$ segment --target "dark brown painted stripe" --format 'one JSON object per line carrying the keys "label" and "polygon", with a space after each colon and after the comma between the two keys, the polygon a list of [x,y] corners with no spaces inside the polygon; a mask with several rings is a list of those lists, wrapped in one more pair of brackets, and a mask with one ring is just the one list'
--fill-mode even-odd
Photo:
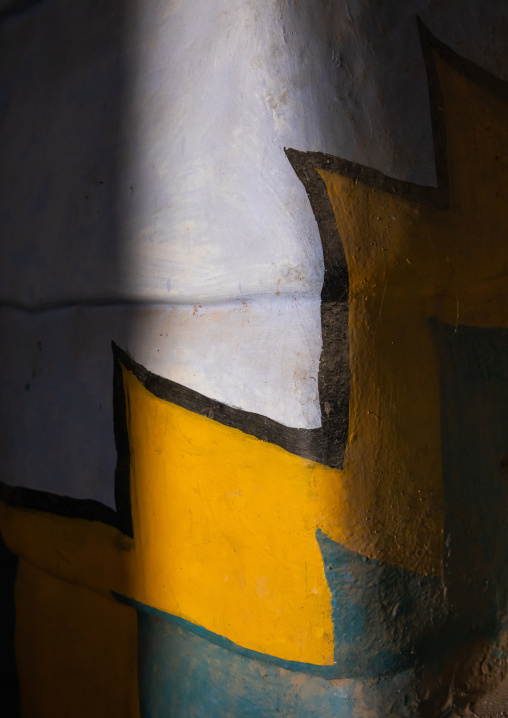
{"label": "dark brown painted stripe", "polygon": [[[113,343],[113,350],[116,361],[130,371],[151,394],[165,401],[172,403],[192,412],[203,416],[267,442],[277,445],[291,453],[322,463],[319,445],[317,441],[322,433],[322,428],[312,430],[287,427],[265,416],[230,406],[206,396],[185,386],[155,374],[134,360],[129,354]],[[119,454],[119,462],[124,468],[120,470],[122,474],[129,462]],[[118,435],[125,436],[124,429],[118,429]]]}
{"label": "dark brown painted stripe", "polygon": [[119,519],[118,512],[103,503],[88,499],[78,499],[24,487],[13,486],[0,481],[0,499],[9,505],[51,513],[62,516],[102,522],[119,528],[126,533]]}

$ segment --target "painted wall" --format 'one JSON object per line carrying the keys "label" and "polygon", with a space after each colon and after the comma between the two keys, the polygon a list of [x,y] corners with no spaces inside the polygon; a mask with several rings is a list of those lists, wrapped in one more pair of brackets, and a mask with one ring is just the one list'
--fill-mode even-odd
{"label": "painted wall", "polygon": [[440,3],[192,2],[71,4],[44,0],[1,7],[0,142],[8,188],[0,198],[1,346],[0,530],[19,560],[16,587],[16,649],[22,716],[191,716],[437,716],[454,702],[473,700],[506,673],[505,466],[508,453],[504,358],[507,333],[505,176],[507,167],[506,12],[497,2]]}

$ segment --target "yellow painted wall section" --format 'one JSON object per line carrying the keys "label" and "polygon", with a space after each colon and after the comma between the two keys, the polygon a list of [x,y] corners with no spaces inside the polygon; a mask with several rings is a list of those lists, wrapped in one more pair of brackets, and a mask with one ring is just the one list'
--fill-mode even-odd
{"label": "yellow painted wall section", "polygon": [[280,448],[159,399],[146,390],[130,372],[124,371],[128,407],[131,462],[133,519],[136,550],[137,599],[198,624],[245,647],[286,659],[322,665],[333,663],[333,629],[331,613],[331,596],[325,577],[323,561],[315,534],[318,527],[327,531],[338,514],[338,472],[292,455]]}
{"label": "yellow painted wall section", "polygon": [[21,698],[21,718],[139,718],[137,666],[137,630],[135,610],[121,604],[110,597],[105,598],[88,589],[59,580],[21,560],[19,564],[16,591],[16,649]]}
{"label": "yellow painted wall section", "polygon": [[447,212],[420,205],[322,170],[346,253],[350,277],[350,344],[351,374],[350,439],[343,479],[344,499],[339,536],[329,535],[385,561],[423,572],[439,573],[442,553],[442,494],[439,385],[437,361],[429,320],[434,317],[448,323],[508,328],[508,206],[504,197],[508,181],[508,108],[505,102],[473,83],[436,58],[444,98],[450,178],[451,206]]}
{"label": "yellow painted wall section", "polygon": [[340,472],[293,455],[281,449],[153,396],[130,372],[124,370],[131,452],[131,492],[135,540],[123,537],[116,529],[99,523],[67,518],[1,505],[0,519],[4,536],[11,549],[56,577],[88,586],[101,593],[112,590],[200,625],[247,648],[285,659],[320,665],[333,664],[333,633],[331,597],[316,534],[317,529],[337,533],[341,515]]}
{"label": "yellow painted wall section", "polygon": [[125,595],[132,580],[132,554],[134,550],[134,541],[120,533],[116,528],[99,522],[93,522],[81,519],[63,517],[45,512],[9,506],[0,501],[0,526],[4,540],[13,552],[52,576],[67,582],[88,587],[108,598],[112,590]]}

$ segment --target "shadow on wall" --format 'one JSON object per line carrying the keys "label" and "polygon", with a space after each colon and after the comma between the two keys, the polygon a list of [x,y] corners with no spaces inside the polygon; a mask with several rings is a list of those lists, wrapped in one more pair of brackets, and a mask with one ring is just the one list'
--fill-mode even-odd
{"label": "shadow on wall", "polygon": [[[128,334],[132,313],[123,290],[119,193],[127,140],[124,135],[126,59],[124,16],[128,6],[118,0],[107,0],[96,7],[83,0],[69,4],[53,0],[8,5],[0,16],[0,91],[2,110],[0,117],[0,158],[9,189],[0,196],[0,324],[9,341],[1,344],[0,481],[33,491],[21,503],[61,514],[91,516],[90,503],[103,504],[101,519],[109,521],[115,502],[114,489],[115,453],[111,394],[113,364],[110,346],[116,330]],[[44,505],[42,491],[79,500],[82,505]]]}
{"label": "shadow on wall", "polygon": [[8,550],[0,535],[0,679],[1,711],[3,718],[16,718],[19,714],[19,692],[14,650],[14,631],[15,621],[14,588],[18,560],[14,554]]}
{"label": "shadow on wall", "polygon": [[[0,321],[2,336],[0,389],[1,396],[0,480],[8,485],[20,481],[26,486],[23,504],[62,513],[61,497],[73,496],[79,500],[67,499],[63,512],[74,516],[89,512],[95,501],[87,501],[90,481],[100,484],[104,477],[112,493],[115,461],[111,399],[113,366],[109,336],[99,336],[102,329],[89,320],[86,333],[83,319],[90,310],[100,314],[104,306],[119,301],[121,246],[117,198],[123,137],[121,130],[126,72],[124,18],[127,4],[121,0],[63,2],[59,0],[0,0],[0,152],[2,172],[7,181],[0,196]],[[14,644],[14,586],[18,562],[0,537],[0,712],[3,718],[15,718],[20,711]],[[29,645],[20,646],[24,661],[19,664],[20,644],[27,636],[17,636],[18,668],[24,714],[41,716],[44,709],[37,702],[37,676],[45,663],[51,667],[61,647],[56,635],[42,646],[39,635],[29,636]],[[79,644],[68,655],[73,675],[83,670]],[[51,507],[36,488],[37,482],[54,492]],[[88,390],[93,374],[105,376],[92,392]],[[39,612],[40,596],[33,591],[29,599]],[[83,460],[73,455],[77,436]],[[20,502],[15,490],[10,489],[14,503]],[[73,643],[73,633],[67,632],[67,643]],[[46,538],[40,534],[35,541],[42,544]],[[29,563],[19,559],[20,571]],[[96,351],[101,341],[106,350]]]}

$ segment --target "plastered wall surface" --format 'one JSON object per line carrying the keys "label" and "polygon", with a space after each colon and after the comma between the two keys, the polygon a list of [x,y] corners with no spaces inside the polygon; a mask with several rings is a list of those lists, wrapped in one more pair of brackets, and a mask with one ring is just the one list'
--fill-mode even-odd
{"label": "plastered wall surface", "polygon": [[[54,333],[66,341],[73,320],[77,332],[81,319],[55,309],[84,303],[97,305],[97,324],[116,325],[116,332],[98,330],[86,360],[88,383],[96,397],[76,412],[79,429],[61,422],[58,445],[65,444],[79,466],[84,465],[82,447],[90,443],[102,467],[115,461],[112,431],[95,432],[111,402],[104,375],[111,339],[133,348],[134,357],[156,372],[228,404],[268,416],[288,426],[313,428],[320,423],[316,376],[320,353],[318,310],[323,273],[322,254],[317,226],[304,189],[284,155],[283,148],[325,152],[374,167],[389,175],[431,185],[435,176],[424,66],[419,49],[415,13],[454,48],[502,77],[503,37],[497,4],[474,6],[457,21],[452,5],[418,3],[371,8],[370,3],[294,5],[290,3],[222,5],[175,3],[158,6],[105,4],[100,12],[89,13],[86,3],[65,7],[47,0],[18,15],[8,15],[3,24],[3,94],[2,155],[10,189],[2,211],[1,288],[8,326],[19,321],[23,355],[36,353],[40,341],[45,368],[34,381],[29,371],[4,387],[9,418],[22,405],[24,414],[13,422],[43,423],[49,393],[57,416],[65,414],[69,391],[59,392],[58,382],[82,387],[84,378],[74,358],[40,333],[46,315]],[[6,481],[111,503],[113,485],[105,478],[65,471],[56,451],[47,446],[45,461],[18,480],[11,466],[26,461],[22,437],[10,442]],[[156,302],[160,313],[167,306],[168,322],[141,319],[133,306],[118,323],[116,303]],[[249,336],[239,335],[235,318],[247,303],[261,319],[257,297],[263,296],[265,321],[248,323]],[[175,303],[188,320],[171,335],[172,357],[159,326],[173,321]],[[210,318],[206,332],[196,317],[195,306]],[[293,296],[299,316],[284,320]],[[33,385],[29,405],[24,393],[27,382]],[[61,358],[48,366],[51,352]],[[13,305],[24,312],[7,313]]]}
{"label": "plastered wall surface", "polygon": [[[0,348],[4,370],[1,380],[3,401],[0,410],[4,428],[1,440],[4,475],[20,485],[85,499],[96,499],[114,508],[114,476],[116,461],[113,424],[111,340],[125,348],[141,363],[155,373],[191,387],[228,404],[260,413],[285,424],[289,412],[292,426],[303,428],[320,426],[321,418],[317,394],[318,359],[309,364],[310,349],[321,344],[319,298],[282,297],[271,296],[211,305],[141,304],[133,306],[119,304],[109,308],[77,306],[33,313],[17,309],[1,309],[3,327],[10,340]],[[217,324],[227,327],[229,341],[217,341]],[[55,423],[42,430],[41,418],[51,414]],[[253,383],[256,373],[261,379]],[[57,423],[58,435],[53,432]]]}
{"label": "plastered wall surface", "polygon": [[[503,61],[506,20],[498,4],[373,3],[188,3],[105,5],[94,15],[85,4],[42,2],[2,14],[0,78],[5,110],[0,138],[11,188],[0,204],[0,220],[6,239],[0,246],[3,345],[0,527],[8,545],[21,558],[17,589],[17,650],[23,715],[260,716],[436,716],[479,695],[506,673],[504,468],[506,303],[505,208],[507,94]],[[45,662],[49,632],[59,638]],[[56,691],[53,676],[60,671],[65,689]]]}

